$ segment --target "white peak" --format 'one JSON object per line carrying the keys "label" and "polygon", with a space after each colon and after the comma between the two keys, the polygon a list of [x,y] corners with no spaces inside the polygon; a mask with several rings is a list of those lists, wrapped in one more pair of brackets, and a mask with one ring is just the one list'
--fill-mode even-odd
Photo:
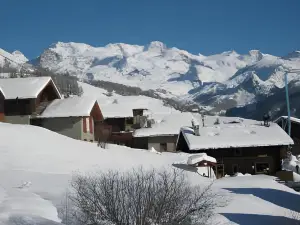
{"label": "white peak", "polygon": [[23,53],[18,50],[17,50],[13,52],[12,53],[13,57],[20,62],[27,62],[28,60],[24,55]]}
{"label": "white peak", "polygon": [[250,50],[249,53],[250,55],[254,55],[261,54],[260,50],[259,50],[253,49],[255,50]]}
{"label": "white peak", "polygon": [[220,54],[222,55],[229,56],[233,55],[234,56],[238,56],[239,55],[236,51],[232,50],[230,51],[226,51]]}
{"label": "white peak", "polygon": [[158,51],[162,52],[163,50],[167,49],[166,45],[163,43],[158,41],[154,41],[152,42],[148,45],[146,49],[149,51]]}
{"label": "white peak", "polygon": [[91,46],[87,44],[83,43],[69,42],[56,42],[58,43],[54,43],[49,47],[52,48],[61,48],[59,47],[64,48],[90,48]]}
{"label": "white peak", "polygon": [[250,49],[249,54],[253,59],[254,61],[258,61],[262,59],[263,58],[263,54],[258,50],[251,50]]}

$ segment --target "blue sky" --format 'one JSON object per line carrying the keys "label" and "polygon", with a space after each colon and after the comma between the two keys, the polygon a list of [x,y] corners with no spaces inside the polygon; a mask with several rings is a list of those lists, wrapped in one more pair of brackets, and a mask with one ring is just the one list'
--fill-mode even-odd
{"label": "blue sky", "polygon": [[200,53],[206,55],[235,49],[238,53],[245,53],[252,49],[259,49],[264,52],[276,55],[284,55],[294,50],[300,50],[300,0],[179,0],[78,0],[0,0],[0,48],[10,51],[21,50],[27,57],[32,58],[36,57],[51,44],[60,41],[83,42],[95,46],[103,46],[109,43],[119,42],[143,45],[153,40],[159,40],[171,47],[175,46],[193,53]]}

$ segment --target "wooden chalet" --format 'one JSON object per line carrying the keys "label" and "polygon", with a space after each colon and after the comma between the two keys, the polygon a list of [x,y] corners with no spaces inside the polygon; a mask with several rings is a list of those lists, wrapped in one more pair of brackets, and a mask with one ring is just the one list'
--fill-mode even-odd
{"label": "wooden chalet", "polygon": [[262,122],[238,118],[220,117],[212,117],[206,116],[202,124],[192,127],[182,127],[179,136],[176,147],[177,151],[181,151],[191,153],[205,153],[217,160],[217,164],[215,174],[224,174],[233,175],[239,172],[253,174],[274,174],[281,169],[281,161],[288,146],[293,144],[293,140],[275,123],[271,123],[265,127]]}
{"label": "wooden chalet", "polygon": [[33,115],[37,115],[41,114],[46,107],[55,99],[62,99],[59,91],[51,78],[52,77],[30,77],[26,78],[14,78],[0,79],[0,92],[1,90],[0,99],[0,120],[6,122],[20,124],[30,124],[30,117]]}

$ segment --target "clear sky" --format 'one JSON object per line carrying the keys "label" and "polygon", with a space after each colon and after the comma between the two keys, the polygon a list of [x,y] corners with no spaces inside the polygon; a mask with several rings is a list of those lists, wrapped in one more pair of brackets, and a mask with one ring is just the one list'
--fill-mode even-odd
{"label": "clear sky", "polygon": [[143,45],[155,40],[163,41],[168,47],[177,47],[195,53],[200,53],[206,55],[235,49],[238,53],[245,53],[252,49],[259,49],[263,52],[278,55],[284,55],[294,50],[300,50],[300,0],[147,0],[19,0],[0,0],[0,47],[8,51],[21,50],[29,59],[37,56],[51,44],[58,41],[69,42],[69,41],[86,43],[95,46],[103,46],[109,43],[119,42]]}

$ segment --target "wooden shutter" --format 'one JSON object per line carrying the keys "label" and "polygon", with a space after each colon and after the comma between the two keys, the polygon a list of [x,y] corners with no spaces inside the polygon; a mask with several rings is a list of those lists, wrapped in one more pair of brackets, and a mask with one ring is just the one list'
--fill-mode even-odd
{"label": "wooden shutter", "polygon": [[93,119],[91,116],[89,119],[89,123],[90,133],[93,134]]}
{"label": "wooden shutter", "polygon": [[82,118],[83,124],[83,132],[86,133],[87,132],[87,128],[86,119],[85,117]]}

